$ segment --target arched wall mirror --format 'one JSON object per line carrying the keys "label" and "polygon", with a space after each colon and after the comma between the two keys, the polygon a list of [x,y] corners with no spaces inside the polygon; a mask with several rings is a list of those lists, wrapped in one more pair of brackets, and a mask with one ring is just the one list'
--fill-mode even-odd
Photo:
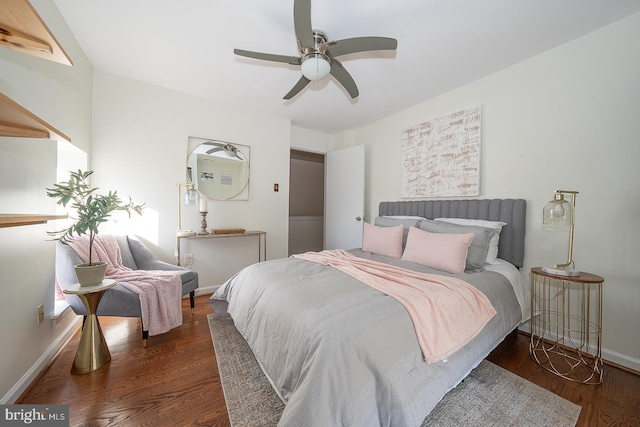
{"label": "arched wall mirror", "polygon": [[217,140],[189,137],[187,161],[187,181],[193,183],[198,191],[207,198],[217,200],[249,200],[250,150],[249,146]]}

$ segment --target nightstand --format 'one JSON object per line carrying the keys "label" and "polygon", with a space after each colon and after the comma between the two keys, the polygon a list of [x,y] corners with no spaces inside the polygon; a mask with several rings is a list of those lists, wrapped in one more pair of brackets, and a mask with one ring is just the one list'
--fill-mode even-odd
{"label": "nightstand", "polygon": [[540,366],[565,379],[586,384],[601,384],[603,379],[601,348],[602,326],[602,291],[604,279],[598,275],[582,272],[577,276],[563,276],[546,273],[539,267],[533,267],[531,271],[530,283],[531,289],[531,330],[530,355]]}
{"label": "nightstand", "polygon": [[97,370],[110,362],[111,356],[102,332],[96,313],[97,308],[102,297],[105,291],[116,285],[116,281],[112,279],[105,279],[101,284],[92,286],[82,286],[77,283],[64,290],[64,293],[77,295],[81,300],[86,308],[87,314],[83,324],[81,337],[71,371],[72,374],[84,374]]}

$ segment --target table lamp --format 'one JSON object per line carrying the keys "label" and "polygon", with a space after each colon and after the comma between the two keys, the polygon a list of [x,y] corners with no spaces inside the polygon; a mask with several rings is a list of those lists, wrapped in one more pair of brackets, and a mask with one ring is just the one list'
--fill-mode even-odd
{"label": "table lamp", "polygon": [[200,196],[198,192],[195,188],[195,185],[192,181],[191,172],[191,168],[187,168],[187,176],[188,182],[183,184],[178,184],[178,229],[176,234],[181,237],[194,235],[196,234],[193,230],[189,229],[183,229],[181,223],[181,209],[182,203],[181,201],[182,197],[181,190],[182,186],[185,186],[186,190],[184,194],[184,205],[199,205]]}
{"label": "table lamp", "polygon": [[[553,199],[546,204],[543,209],[543,229],[553,231],[564,230],[569,229],[569,237],[568,258],[566,263],[556,264],[552,267],[541,267],[542,271],[551,274],[566,276],[577,276],[581,273],[575,270],[575,266],[572,257],[574,234],[575,212],[575,202],[578,191],[556,190]],[[564,196],[566,194],[571,195],[571,202],[567,201]]]}

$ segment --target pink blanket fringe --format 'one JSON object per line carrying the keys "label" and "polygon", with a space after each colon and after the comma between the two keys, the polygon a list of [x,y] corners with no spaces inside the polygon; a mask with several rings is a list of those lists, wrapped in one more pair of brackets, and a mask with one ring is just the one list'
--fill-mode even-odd
{"label": "pink blanket fringe", "polygon": [[417,272],[357,257],[343,250],[338,249],[294,255],[294,257],[334,267],[375,289],[398,300],[407,310],[413,322],[419,344],[426,362],[430,364],[443,360],[464,346],[476,336],[496,313],[490,302],[484,294],[466,282],[457,278]]}
{"label": "pink blanket fringe", "polygon": [[[113,279],[138,295],[140,299],[143,327],[152,336],[164,333],[182,324],[182,309],[181,305],[182,287],[181,279],[178,274],[156,270],[133,270],[123,265],[120,249],[114,236],[110,235],[96,235],[94,240],[92,260],[97,261],[107,262],[106,278]],[[89,240],[87,234],[68,242],[86,264],[89,258],[88,244]]]}

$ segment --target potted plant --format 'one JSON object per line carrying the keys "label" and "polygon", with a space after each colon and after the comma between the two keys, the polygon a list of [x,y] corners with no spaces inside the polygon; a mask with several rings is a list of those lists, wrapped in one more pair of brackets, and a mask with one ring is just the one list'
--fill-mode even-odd
{"label": "potted plant", "polygon": [[95,193],[99,188],[91,188],[87,181],[94,171],[79,171],[70,173],[69,181],[55,184],[53,188],[47,188],[47,195],[57,199],[57,204],[65,207],[69,204],[75,211],[75,216],[69,215],[75,221],[66,228],[58,231],[46,233],[65,244],[74,239],[74,236],[89,235],[89,263],[75,265],[76,274],[81,285],[86,286],[100,284],[104,278],[107,265],[105,262],[93,262],[92,256],[94,240],[100,225],[108,220],[114,211],[126,211],[130,217],[132,211],[141,215],[145,204],[139,205],[134,204],[130,197],[128,203],[124,203],[115,191],[109,191],[106,195]]}

